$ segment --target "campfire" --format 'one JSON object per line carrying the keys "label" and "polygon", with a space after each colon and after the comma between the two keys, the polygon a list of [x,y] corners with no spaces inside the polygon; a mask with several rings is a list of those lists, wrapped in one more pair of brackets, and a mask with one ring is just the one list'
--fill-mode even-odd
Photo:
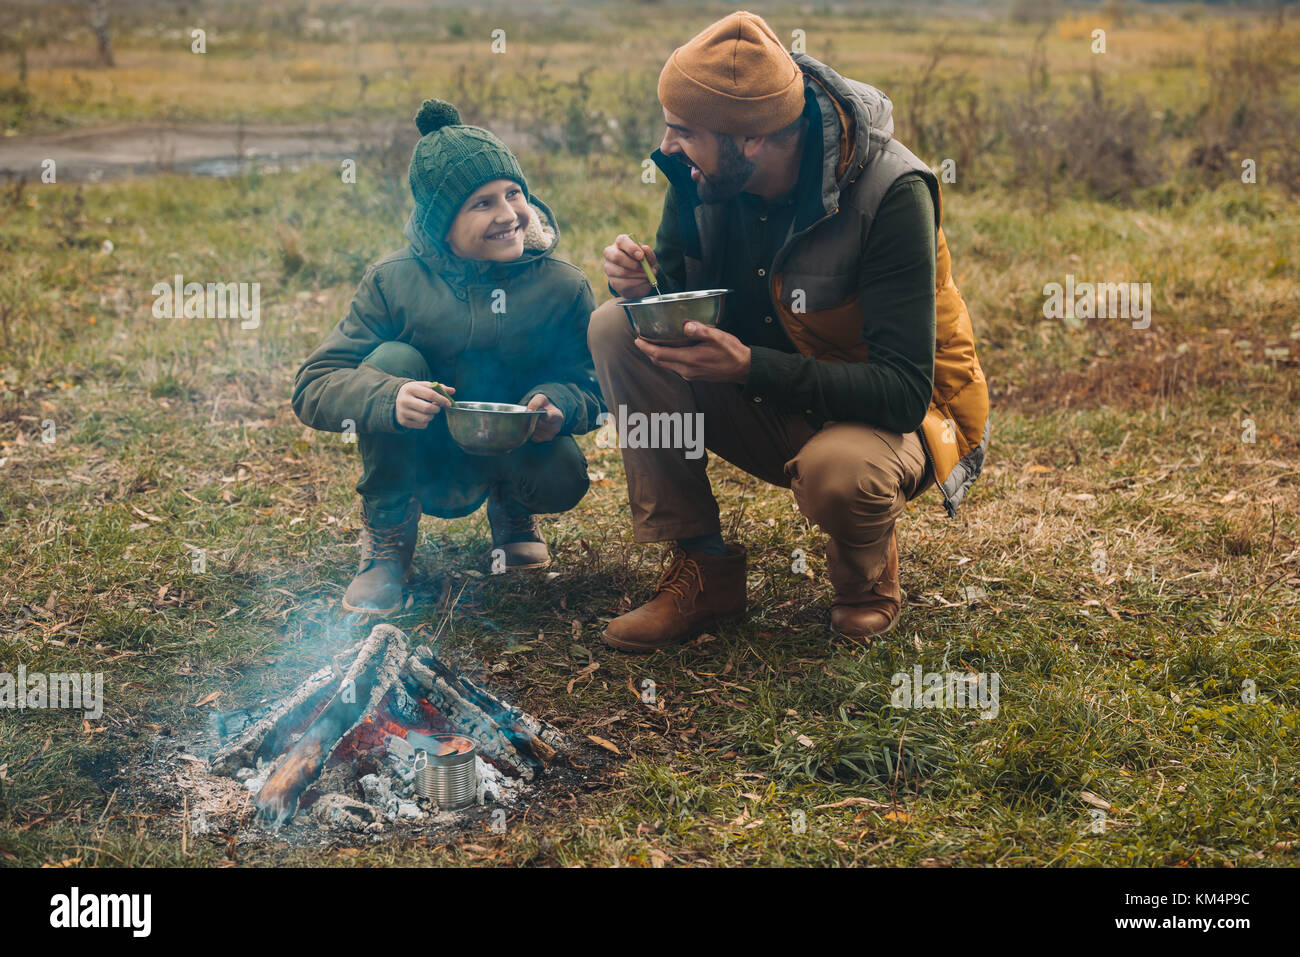
{"label": "campfire", "polygon": [[439,659],[427,645],[410,648],[406,633],[383,623],[265,710],[221,716],[221,743],[209,760],[209,772],[242,781],[252,794],[258,821],[272,830],[307,813],[328,824],[365,829],[401,818],[415,820],[472,805],[507,801],[510,791],[541,776],[566,744],[557,730],[515,708]]}

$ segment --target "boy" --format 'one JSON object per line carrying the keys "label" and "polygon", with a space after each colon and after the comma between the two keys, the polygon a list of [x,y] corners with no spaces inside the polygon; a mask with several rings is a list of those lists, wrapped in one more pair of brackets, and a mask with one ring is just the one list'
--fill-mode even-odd
{"label": "boy", "polygon": [[[585,339],[594,296],[579,269],[553,256],[559,231],[550,209],[530,193],[515,156],[489,131],[461,124],[456,108],[440,100],[427,100],[415,118],[422,137],[414,149],[408,177],[416,205],[404,231],[410,246],[369,266],[346,315],[297,372],[292,403],[297,416],[308,425],[328,432],[355,428],[364,472],[356,488],[362,500],[361,561],[341,603],[346,610],[380,617],[403,607],[402,585],[410,569],[421,513],[453,519],[474,513],[486,499],[493,548],[504,551],[506,570],[546,567],[551,560],[534,515],[569,511],[588,489],[586,460],[572,436],[593,430],[604,407]],[[545,412],[529,442],[506,456],[470,456],[453,444],[441,411],[452,403],[432,388],[435,380],[462,400],[512,402]]]}

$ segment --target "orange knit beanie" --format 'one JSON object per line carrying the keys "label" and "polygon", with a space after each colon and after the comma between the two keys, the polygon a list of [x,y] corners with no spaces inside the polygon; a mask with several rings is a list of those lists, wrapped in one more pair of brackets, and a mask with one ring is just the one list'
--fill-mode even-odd
{"label": "orange knit beanie", "polygon": [[796,121],[804,109],[804,85],[801,71],[763,18],[740,10],[712,24],[673,52],[662,70],[658,85],[658,97],[664,108],[688,121],[713,131],[734,135],[767,135]]}

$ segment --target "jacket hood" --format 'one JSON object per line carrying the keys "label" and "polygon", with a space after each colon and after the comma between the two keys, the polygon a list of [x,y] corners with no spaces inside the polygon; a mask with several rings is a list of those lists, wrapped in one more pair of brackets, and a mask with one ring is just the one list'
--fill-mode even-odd
{"label": "jacket hood", "polygon": [[892,101],[884,92],[868,84],[846,78],[827,65],[805,54],[795,54],[793,58],[805,75],[807,87],[813,95],[819,108],[822,138],[822,204],[827,215],[837,209],[839,192],[860,176],[864,168],[893,136]]}
{"label": "jacket hood", "polygon": [[413,212],[408,218],[403,231],[414,254],[428,265],[434,272],[445,277],[455,285],[474,280],[507,273],[519,267],[552,255],[559,243],[558,224],[551,209],[536,195],[531,195],[529,201],[531,216],[524,235],[524,254],[517,259],[505,262],[467,260],[455,255],[443,240],[435,240],[427,236],[417,223]]}

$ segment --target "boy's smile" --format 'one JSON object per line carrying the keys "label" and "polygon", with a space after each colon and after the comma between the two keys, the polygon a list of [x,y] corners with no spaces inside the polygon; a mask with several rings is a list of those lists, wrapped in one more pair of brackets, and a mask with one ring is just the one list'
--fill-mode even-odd
{"label": "boy's smile", "polygon": [[517,222],[507,229],[500,232],[491,233],[484,237],[487,241],[494,242],[511,242],[523,227]]}
{"label": "boy's smile", "polygon": [[520,258],[524,250],[524,234],[531,217],[527,199],[521,186],[512,180],[498,179],[483,185],[465,201],[452,223],[446,240],[455,255],[465,259],[506,262]]}

